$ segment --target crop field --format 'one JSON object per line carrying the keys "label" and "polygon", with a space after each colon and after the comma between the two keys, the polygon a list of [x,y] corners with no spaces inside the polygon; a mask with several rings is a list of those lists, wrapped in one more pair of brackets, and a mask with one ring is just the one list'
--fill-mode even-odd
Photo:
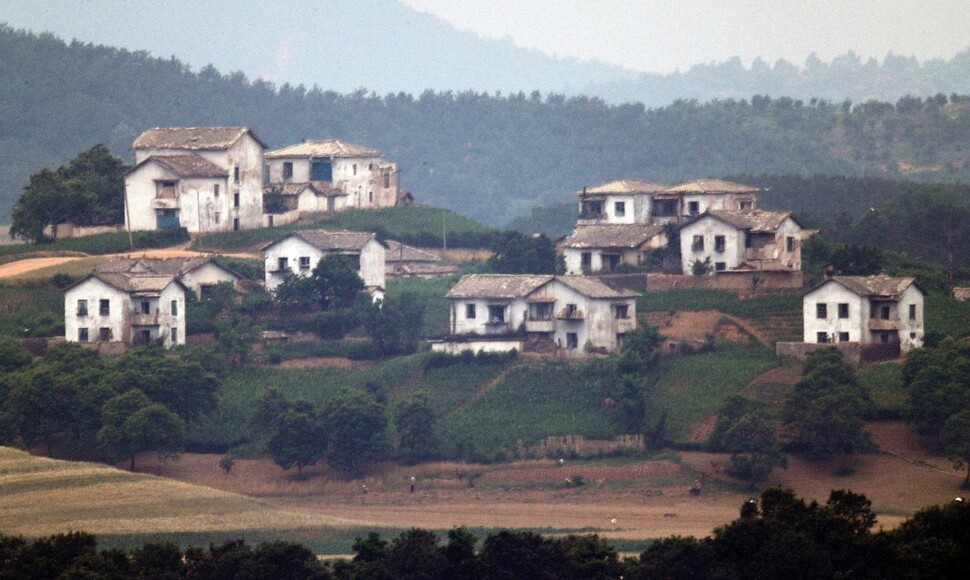
{"label": "crop field", "polygon": [[670,290],[644,292],[637,300],[637,310],[643,312],[652,311],[714,310],[744,318],[751,318],[762,321],[774,315],[782,315],[801,311],[802,299],[798,292],[769,294],[742,299],[732,292],[713,290]]}

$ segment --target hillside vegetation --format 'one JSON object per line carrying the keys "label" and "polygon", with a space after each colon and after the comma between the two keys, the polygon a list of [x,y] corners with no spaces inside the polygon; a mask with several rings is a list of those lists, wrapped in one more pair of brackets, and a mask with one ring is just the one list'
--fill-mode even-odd
{"label": "hillside vegetation", "polygon": [[956,181],[970,176],[963,149],[970,135],[970,102],[960,95],[854,103],[758,96],[743,100],[681,101],[649,110],[641,104],[609,104],[597,98],[518,93],[506,95],[451,91],[378,95],[362,90],[349,94],[248,80],[241,72],[225,75],[210,66],[195,72],[179,60],[151,58],[148,54],[62,41],[50,35],[38,36],[0,27],[0,116],[3,137],[0,141],[0,215],[5,216],[28,176],[43,167],[55,167],[100,141],[116,154],[124,154],[138,134],[152,126],[246,125],[252,127],[273,149],[308,137],[337,138],[381,149],[401,170],[403,187],[414,192],[419,202],[450,208],[489,224],[499,224],[527,212],[536,203],[566,202],[581,187],[632,175],[663,182],[738,173],[881,175]]}

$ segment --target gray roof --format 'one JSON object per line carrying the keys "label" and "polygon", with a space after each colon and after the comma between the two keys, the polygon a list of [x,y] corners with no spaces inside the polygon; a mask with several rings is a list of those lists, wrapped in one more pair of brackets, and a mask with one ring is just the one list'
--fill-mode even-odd
{"label": "gray roof", "polygon": [[874,276],[834,276],[820,283],[807,292],[809,293],[831,282],[838,283],[852,292],[861,296],[889,299],[898,299],[903,292],[911,285],[915,285],[921,292],[926,293],[913,277],[893,277],[882,275]]}
{"label": "gray roof", "polygon": [[665,190],[669,186],[638,179],[620,179],[588,188],[585,188],[576,194],[580,196],[587,195],[599,195],[613,193],[651,193]]}
{"label": "gray roof", "polygon": [[699,179],[692,181],[683,183],[672,186],[664,190],[664,193],[691,193],[714,194],[749,193],[756,193],[761,190],[755,187],[731,182],[719,179]]}
{"label": "gray roof", "polygon": [[619,290],[610,287],[596,278],[578,275],[566,275],[562,276],[556,276],[556,279],[577,292],[585,296],[592,298],[633,298],[639,296],[639,293],[627,289]]}
{"label": "gray roof", "polygon": [[97,273],[128,273],[137,274],[142,273],[176,277],[181,276],[202,266],[210,263],[240,278],[240,275],[220,265],[208,257],[188,257],[154,258],[141,257],[143,258],[118,258],[102,264],[93,269]]}
{"label": "gray roof", "polygon": [[266,144],[251,130],[245,127],[156,127],[144,131],[134,142],[132,148],[137,149],[176,149],[199,150],[221,150],[230,148],[245,134],[249,134],[265,148]]}
{"label": "gray roof", "polygon": [[290,237],[297,237],[317,248],[324,251],[351,252],[359,253],[369,241],[376,238],[376,234],[368,232],[335,231],[319,230],[298,230],[280,239],[263,246],[260,250],[264,250]]}
{"label": "gray roof", "polygon": [[391,263],[396,262],[435,262],[439,259],[432,254],[393,240],[386,240],[387,249],[385,262]]}
{"label": "gray roof", "polygon": [[183,155],[157,155],[151,156],[138,165],[135,169],[145,164],[153,161],[158,163],[170,171],[181,177],[227,178],[229,174],[226,170],[196,154],[187,154]]}
{"label": "gray roof", "polygon": [[464,275],[446,295],[447,298],[485,298],[502,299],[525,298],[553,280],[558,280],[582,295],[593,298],[631,298],[639,294],[629,291],[617,291],[595,278],[577,275],[567,276],[538,275],[482,274]]}
{"label": "gray roof", "polygon": [[474,274],[463,276],[451,289],[446,295],[447,298],[523,298],[541,286],[554,279],[554,275],[522,275],[500,274]]}
{"label": "gray roof", "polygon": [[266,158],[279,158],[298,157],[302,158],[317,157],[342,158],[365,157],[381,157],[380,151],[344,142],[334,139],[326,140],[306,140],[300,143],[281,148],[270,152],[265,155]]}
{"label": "gray roof", "polygon": [[76,286],[90,279],[95,278],[115,288],[135,296],[148,297],[158,296],[165,287],[174,282],[180,286],[184,287],[175,277],[148,273],[95,272],[72,286]]}
{"label": "gray roof", "polygon": [[693,223],[702,219],[706,216],[710,216],[723,222],[738,228],[756,233],[774,233],[781,226],[784,221],[790,217],[794,219],[790,211],[740,210],[709,210],[689,223]]}
{"label": "gray roof", "polygon": [[573,232],[563,240],[563,247],[574,248],[637,248],[656,236],[663,234],[663,227],[658,225],[642,224],[598,224],[594,225],[578,225]]}

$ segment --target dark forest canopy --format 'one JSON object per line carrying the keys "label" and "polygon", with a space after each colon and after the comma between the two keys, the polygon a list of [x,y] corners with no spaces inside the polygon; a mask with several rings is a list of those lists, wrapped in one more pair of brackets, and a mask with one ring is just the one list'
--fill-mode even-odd
{"label": "dark forest canopy", "polygon": [[29,176],[44,167],[56,167],[98,142],[127,161],[132,140],[151,126],[247,125],[275,148],[307,138],[336,138],[380,149],[400,167],[402,186],[414,192],[419,202],[454,209],[488,224],[503,224],[538,204],[569,202],[580,188],[626,176],[665,182],[743,173],[868,175],[957,182],[970,177],[963,149],[970,140],[970,97],[940,95],[928,98],[905,97],[894,103],[870,101],[859,103],[765,97],[704,103],[684,99],[653,110],[638,104],[611,105],[598,98],[518,93],[506,95],[453,91],[379,95],[362,90],[349,94],[249,79],[241,73],[222,74],[210,65],[196,72],[178,60],[153,58],[148,54],[86,44],[0,27],[0,216],[4,222]]}

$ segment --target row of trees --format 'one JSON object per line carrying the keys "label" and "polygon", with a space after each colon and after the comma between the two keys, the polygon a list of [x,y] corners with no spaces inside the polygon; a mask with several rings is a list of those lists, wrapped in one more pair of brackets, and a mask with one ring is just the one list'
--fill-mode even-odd
{"label": "row of trees", "polygon": [[970,504],[960,501],[924,508],[893,531],[871,531],[877,521],[867,497],[844,490],[832,491],[824,505],[797,498],[791,491],[774,488],[743,504],[739,518],[701,539],[675,536],[657,540],[637,557],[621,558],[612,544],[595,535],[542,536],[533,532],[505,530],[491,533],[482,540],[463,528],[449,530],[445,543],[434,532],[410,528],[388,542],[373,532],[355,540],[352,559],[323,562],[304,546],[283,542],[265,543],[253,548],[241,540],[183,550],[172,543],[151,543],[129,550],[97,550],[96,537],[79,532],[32,540],[0,536],[0,557],[6,577],[73,578],[216,578],[363,579],[420,578],[429,580],[539,578],[551,580],[628,578],[636,580],[711,578],[727,579],[758,578],[828,579],[935,578],[943,580],[964,578],[970,561]]}
{"label": "row of trees", "polygon": [[220,380],[199,361],[167,353],[152,347],[133,349],[117,358],[103,358],[95,352],[74,343],[63,343],[50,347],[42,360],[33,362],[16,340],[0,339],[0,431],[0,442],[28,447],[44,445],[49,455],[91,458],[94,449],[95,456],[109,462],[128,460],[133,470],[136,454],[152,450],[164,457],[182,451],[186,429],[216,408]]}
{"label": "row of trees", "polygon": [[265,442],[265,450],[279,466],[286,470],[296,467],[300,478],[304,468],[315,464],[322,459],[335,469],[352,472],[369,462],[396,457],[410,463],[426,460],[437,456],[439,441],[436,429],[437,415],[426,395],[419,392],[399,402],[393,411],[393,425],[397,438],[396,453],[391,444],[386,397],[379,385],[369,384],[367,390],[343,389],[318,408],[304,400],[288,401],[272,388],[254,402],[250,422],[254,430]]}

